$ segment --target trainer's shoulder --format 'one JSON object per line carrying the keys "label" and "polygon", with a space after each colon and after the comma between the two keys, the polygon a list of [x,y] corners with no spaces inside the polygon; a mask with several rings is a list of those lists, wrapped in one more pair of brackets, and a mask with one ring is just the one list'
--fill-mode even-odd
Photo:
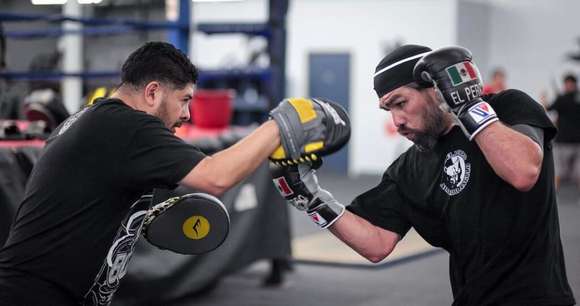
{"label": "trainer's shoulder", "polygon": [[90,112],[93,116],[106,117],[126,117],[135,116],[138,112],[126,104],[122,101],[118,99],[110,98],[103,99],[99,99],[96,103],[89,107]]}
{"label": "trainer's shoulder", "polygon": [[111,128],[137,129],[144,128],[148,126],[153,126],[157,127],[164,126],[160,119],[156,117],[135,109],[126,104],[122,100],[110,98],[101,100],[90,108],[94,108],[91,111],[93,118],[100,123],[104,128],[105,124]]}

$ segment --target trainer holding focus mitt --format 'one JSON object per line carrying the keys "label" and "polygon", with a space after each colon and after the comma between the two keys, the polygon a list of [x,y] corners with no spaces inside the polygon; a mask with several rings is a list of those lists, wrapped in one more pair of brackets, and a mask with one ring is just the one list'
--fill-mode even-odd
{"label": "trainer holding focus mitt", "polygon": [[320,187],[314,170],[306,164],[283,166],[271,164],[271,172],[275,184],[288,203],[304,211],[322,228],[327,228],[347,245],[372,262],[379,262],[390,254],[412,226],[431,245],[445,249],[450,255],[450,276],[455,306],[510,305],[574,305],[575,301],[567,279],[560,236],[554,179],[552,143],[556,130],[540,105],[522,91],[507,90],[495,95],[481,96],[481,77],[469,51],[460,47],[450,47],[432,51],[427,46],[405,45],[385,56],[377,66],[374,76],[374,87],[379,99],[379,107],[390,113],[399,133],[413,142],[412,146],[389,166],[378,185],[357,197],[347,207],[336,201],[329,192]]}
{"label": "trainer holding focus mitt", "polygon": [[[296,163],[302,160],[319,160],[320,156],[331,153],[347,141],[351,132],[347,114],[332,102],[310,99],[290,99],[282,101],[271,113],[273,119],[264,123],[252,133],[229,148],[208,157],[174,135],[175,129],[190,119],[189,106],[193,96],[197,79],[197,70],[183,53],[171,45],[163,42],[149,42],[133,52],[123,65],[121,76],[122,83],[111,98],[103,99],[71,116],[51,134],[26,186],[25,196],[18,210],[8,238],[0,253],[0,305],[59,305],[109,305],[126,271],[135,243],[143,231],[150,242],[162,248],[184,253],[197,253],[211,250],[224,240],[228,229],[228,214],[215,197],[199,193],[173,198],[152,207],[150,192],[155,188],[175,188],[179,183],[214,195],[219,195],[249,175],[269,157],[281,164]],[[212,239],[213,243],[207,244],[201,239]],[[198,240],[198,247],[191,247]],[[221,224],[209,224],[221,220]]]}

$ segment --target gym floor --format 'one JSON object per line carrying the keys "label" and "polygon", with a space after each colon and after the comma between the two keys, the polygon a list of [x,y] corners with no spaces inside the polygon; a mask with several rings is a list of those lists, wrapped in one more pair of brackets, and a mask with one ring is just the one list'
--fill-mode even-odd
{"label": "gym floor", "polygon": [[[431,249],[423,256],[418,256],[413,259],[375,266],[365,265],[340,266],[294,263],[285,275],[283,284],[279,287],[265,287],[261,284],[269,272],[270,264],[266,261],[261,261],[240,272],[223,278],[215,289],[206,295],[189,298],[174,305],[233,306],[245,305],[260,306],[325,306],[350,305],[365,306],[394,305],[398,306],[431,305],[451,305],[452,298],[448,274],[448,254],[443,251],[435,251]],[[559,194],[559,211],[562,241],[564,246],[569,281],[575,294],[576,300],[580,303],[580,192],[572,186],[564,185]],[[351,179],[328,173],[321,173],[319,177],[322,186],[332,192],[339,201],[347,204],[354,196],[375,185],[380,180],[380,176],[364,176]],[[291,214],[294,238],[298,239],[320,232],[302,213],[293,209]]]}

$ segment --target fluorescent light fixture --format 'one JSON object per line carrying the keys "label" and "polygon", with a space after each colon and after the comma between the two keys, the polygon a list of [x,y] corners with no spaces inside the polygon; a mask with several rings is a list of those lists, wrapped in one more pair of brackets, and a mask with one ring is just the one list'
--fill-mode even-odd
{"label": "fluorescent light fixture", "polygon": [[67,0],[31,0],[31,3],[34,5],[61,5],[66,4]]}
{"label": "fluorescent light fixture", "polygon": [[[31,0],[32,5],[62,5],[66,4],[68,0]],[[102,2],[102,0],[75,0],[80,4],[98,4]]]}
{"label": "fluorescent light fixture", "polygon": [[217,3],[234,2],[240,2],[243,0],[192,0],[192,2],[197,3]]}
{"label": "fluorescent light fixture", "polygon": [[179,5],[178,0],[165,0],[165,7],[166,19],[171,21],[175,21],[178,19],[179,11]]}

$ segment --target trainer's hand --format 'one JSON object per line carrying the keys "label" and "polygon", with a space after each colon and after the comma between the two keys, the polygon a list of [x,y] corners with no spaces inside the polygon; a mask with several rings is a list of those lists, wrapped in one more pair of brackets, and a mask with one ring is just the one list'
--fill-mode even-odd
{"label": "trainer's hand", "polygon": [[286,200],[289,204],[302,211],[306,211],[307,215],[321,228],[328,228],[344,214],[345,207],[334,199],[330,193],[319,186],[315,170],[311,168],[309,164],[305,163],[297,165],[285,166],[278,165],[270,162],[270,170],[274,184],[280,193]]}
{"label": "trainer's hand", "polygon": [[458,121],[467,137],[471,140],[481,131],[486,127],[498,119],[496,114],[492,107],[486,102],[481,99],[482,89],[483,88],[480,74],[478,69],[472,61],[472,56],[469,50],[459,47],[448,47],[432,51],[425,55],[422,59],[418,61],[414,68],[414,76],[418,83],[425,85],[430,85],[434,83],[452,112],[457,116]]}
{"label": "trainer's hand", "polygon": [[337,151],[347,143],[350,137],[350,121],[347,113],[342,107],[335,103],[321,99],[290,98],[284,100],[269,113],[277,124],[280,131],[281,146],[276,149],[270,157],[272,161],[285,165],[309,162]]}

